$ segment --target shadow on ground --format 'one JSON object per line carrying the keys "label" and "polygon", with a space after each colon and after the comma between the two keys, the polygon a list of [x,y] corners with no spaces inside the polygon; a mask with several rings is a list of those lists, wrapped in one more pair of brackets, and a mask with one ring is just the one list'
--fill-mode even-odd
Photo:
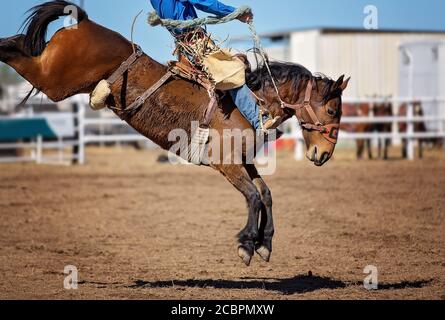
{"label": "shadow on ground", "polygon": [[[324,289],[341,289],[350,286],[363,286],[362,282],[346,282],[325,277],[303,275],[299,275],[291,278],[279,279],[263,279],[245,278],[238,280],[215,280],[211,279],[203,280],[182,280],[150,281],[136,280],[133,285],[124,286],[131,289],[150,288],[168,288],[177,287],[200,288],[231,289],[255,289],[278,292],[284,295],[289,295],[306,293]],[[379,290],[393,290],[413,288],[421,288],[429,284],[433,280],[406,281],[397,283],[383,283],[379,284]]]}
{"label": "shadow on ground", "polygon": [[256,289],[279,292],[284,295],[290,295],[300,293],[310,292],[322,289],[335,289],[344,288],[348,285],[341,281],[323,277],[314,276],[310,277],[306,275],[300,275],[291,278],[281,279],[255,279],[245,278],[238,280],[183,280],[161,281],[151,282],[137,281],[130,288],[150,287],[151,288],[162,288],[174,286],[196,288],[206,288],[208,287],[218,289]]}

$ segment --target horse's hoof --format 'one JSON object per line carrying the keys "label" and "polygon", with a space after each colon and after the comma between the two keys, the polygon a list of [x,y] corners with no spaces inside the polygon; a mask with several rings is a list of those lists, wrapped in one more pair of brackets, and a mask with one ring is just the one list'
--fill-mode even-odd
{"label": "horse's hoof", "polygon": [[260,247],[256,249],[257,254],[266,262],[269,262],[270,260],[271,255],[271,251],[264,246],[260,246]]}
{"label": "horse's hoof", "polygon": [[238,254],[239,256],[245,264],[246,266],[250,266],[250,264],[252,257],[249,253],[244,247],[240,246],[238,249]]}

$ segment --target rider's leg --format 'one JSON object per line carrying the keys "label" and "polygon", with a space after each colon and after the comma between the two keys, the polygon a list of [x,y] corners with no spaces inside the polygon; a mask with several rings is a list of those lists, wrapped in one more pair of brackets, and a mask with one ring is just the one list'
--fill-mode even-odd
{"label": "rider's leg", "polygon": [[259,117],[260,109],[251,91],[246,84],[242,87],[230,90],[229,92],[235,104],[243,115],[256,130],[263,129],[261,130],[267,131],[272,129],[276,129],[281,122],[279,117],[272,119],[267,115],[263,115],[262,121],[263,127],[261,125]]}
{"label": "rider's leg", "polygon": [[230,90],[229,92],[235,104],[244,117],[247,119],[254,129],[260,129],[261,127],[259,117],[260,112],[259,107],[247,85],[234,89]]}

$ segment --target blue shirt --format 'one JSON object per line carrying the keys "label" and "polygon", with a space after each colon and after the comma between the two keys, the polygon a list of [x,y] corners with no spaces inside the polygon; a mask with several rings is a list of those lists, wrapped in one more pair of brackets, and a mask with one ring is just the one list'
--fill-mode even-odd
{"label": "blue shirt", "polygon": [[152,5],[156,11],[159,16],[163,19],[185,20],[189,20],[194,19],[198,17],[195,8],[202,11],[213,14],[219,17],[227,15],[234,12],[235,8],[224,4],[216,0],[150,0]]}

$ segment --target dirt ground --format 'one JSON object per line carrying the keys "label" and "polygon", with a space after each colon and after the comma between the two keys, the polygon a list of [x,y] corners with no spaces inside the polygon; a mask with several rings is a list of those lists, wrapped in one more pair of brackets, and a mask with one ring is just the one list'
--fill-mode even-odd
{"label": "dirt ground", "polygon": [[[235,236],[246,223],[245,200],[221,176],[210,169],[156,163],[158,152],[127,149],[89,149],[88,164],[81,167],[38,166],[33,164],[0,165],[0,299],[305,299],[445,299],[445,153],[427,153],[427,160],[411,162],[399,161],[354,161],[352,152],[338,151],[335,159],[322,168],[317,168],[308,162],[295,162],[290,154],[280,154],[277,174],[266,178],[274,197],[276,232],[272,262],[264,263],[257,255],[249,268],[237,258]],[[364,269],[369,264],[378,268],[379,291],[368,291],[363,288]],[[67,265],[77,266],[79,274],[79,290],[65,290],[63,269]]]}

